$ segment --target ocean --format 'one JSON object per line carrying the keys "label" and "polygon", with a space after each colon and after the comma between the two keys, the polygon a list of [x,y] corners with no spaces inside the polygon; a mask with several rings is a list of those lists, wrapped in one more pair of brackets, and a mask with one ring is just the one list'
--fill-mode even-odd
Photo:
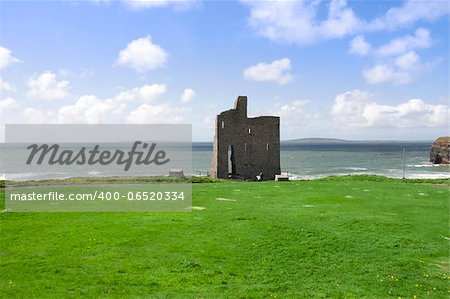
{"label": "ocean", "polygon": [[[434,165],[429,162],[429,157],[431,141],[410,141],[406,142],[398,141],[390,141],[380,142],[369,141],[365,142],[315,143],[281,142],[281,168],[283,173],[288,173],[292,179],[315,179],[329,176],[359,174],[373,174],[402,179],[404,170],[406,178],[450,178],[450,167],[446,165]],[[210,170],[212,151],[212,143],[200,142],[194,142],[192,146],[192,169],[186,174],[199,175],[206,175]],[[31,179],[42,179],[46,173],[24,173],[18,172],[13,175],[7,174],[8,179],[20,180]],[[94,167],[88,171],[88,176],[100,176],[117,175]],[[71,170],[70,174],[59,169],[56,177],[63,178],[78,175]],[[5,160],[0,159],[0,179],[5,179]],[[403,160],[403,150],[405,150],[405,164]],[[79,176],[86,176],[80,172]],[[143,171],[140,175],[146,175]]]}
{"label": "ocean", "polygon": [[[334,176],[357,174],[373,174],[396,178],[403,178],[403,165],[405,165],[405,178],[450,178],[450,167],[446,165],[432,165],[429,160],[431,141],[410,141],[406,142],[398,141],[368,141],[363,142],[321,143],[305,143],[281,142],[281,169],[295,179],[313,179]],[[212,143],[193,143],[193,169],[196,174],[205,174],[210,168],[212,152]],[[403,161],[403,148],[405,152],[405,164]]]}

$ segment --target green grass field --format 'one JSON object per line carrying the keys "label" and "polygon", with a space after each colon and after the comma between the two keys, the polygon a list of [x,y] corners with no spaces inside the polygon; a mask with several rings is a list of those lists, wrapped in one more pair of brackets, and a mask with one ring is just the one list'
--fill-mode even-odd
{"label": "green grass field", "polygon": [[[202,184],[193,184],[193,203],[195,210],[190,213],[0,213],[1,237],[0,296],[7,298],[83,297],[182,298],[352,297],[449,298],[449,187],[445,186],[376,178],[345,177],[313,181],[269,182],[226,182]],[[4,191],[0,194],[3,211]]]}

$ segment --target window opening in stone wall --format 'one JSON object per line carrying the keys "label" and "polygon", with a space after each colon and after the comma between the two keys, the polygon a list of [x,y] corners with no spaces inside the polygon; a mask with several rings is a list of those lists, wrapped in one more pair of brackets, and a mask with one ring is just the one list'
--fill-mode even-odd
{"label": "window opening in stone wall", "polygon": [[228,173],[231,175],[235,175],[236,170],[234,156],[234,152],[233,147],[232,145],[228,145],[228,157],[227,161],[228,167]]}

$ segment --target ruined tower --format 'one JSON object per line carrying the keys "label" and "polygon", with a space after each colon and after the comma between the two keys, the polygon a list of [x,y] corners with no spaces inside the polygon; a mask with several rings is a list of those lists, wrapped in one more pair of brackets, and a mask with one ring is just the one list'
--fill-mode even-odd
{"label": "ruined tower", "polygon": [[254,179],[262,172],[264,180],[274,179],[275,175],[280,173],[280,142],[279,127],[280,121],[279,117],[271,116],[263,116],[252,118],[247,117],[247,96],[239,96],[236,101],[233,109],[222,112],[216,117],[211,176],[219,178],[227,178]]}

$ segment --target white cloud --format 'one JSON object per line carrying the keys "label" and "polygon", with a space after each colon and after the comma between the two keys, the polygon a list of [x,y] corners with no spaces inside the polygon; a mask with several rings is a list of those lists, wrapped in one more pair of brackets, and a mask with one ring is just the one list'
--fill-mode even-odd
{"label": "white cloud", "polygon": [[365,41],[362,36],[358,36],[353,39],[350,44],[350,53],[362,56],[370,53],[377,58],[377,63],[370,67],[363,70],[363,75],[366,81],[371,84],[377,84],[387,82],[395,84],[407,84],[413,82],[415,78],[426,71],[431,69],[436,63],[434,62],[422,63],[420,57],[414,50],[417,48],[427,48],[432,45],[432,41],[429,31],[423,28],[418,28],[413,35],[407,35],[393,39],[385,44],[373,49],[371,45]]}
{"label": "white cloud", "polygon": [[18,106],[17,102],[13,99],[9,97],[3,100],[0,100],[0,112],[4,112],[11,109],[17,108]]}
{"label": "white cloud", "polygon": [[55,73],[47,71],[37,77],[33,77],[28,80],[27,84],[30,89],[27,94],[29,98],[34,98],[50,100],[64,98],[68,96],[69,82],[64,80],[62,81],[57,81]]}
{"label": "white cloud", "polygon": [[391,82],[397,84],[406,84],[411,81],[411,77],[408,73],[395,68],[389,65],[385,64],[377,64],[372,67],[363,71],[363,74],[366,81],[371,84],[377,84],[385,82]]}
{"label": "white cloud", "polygon": [[148,85],[148,84],[143,86],[134,88],[133,89],[120,92],[115,98],[116,100],[121,101],[129,101],[138,100],[146,102],[153,102],[166,92],[167,89],[165,84],[154,84]]}
{"label": "white cloud", "polygon": [[365,122],[362,116],[367,103],[369,103],[373,96],[370,93],[358,90],[353,90],[336,96],[334,103],[331,109],[331,113],[334,118],[340,123],[342,123],[349,127],[360,124]]}
{"label": "white cloud", "polygon": [[185,88],[181,97],[181,102],[183,103],[187,103],[191,101],[196,95],[196,93],[193,89],[189,88]]}
{"label": "white cloud", "polygon": [[168,6],[170,2],[166,0],[125,0],[124,2],[132,8],[138,9],[155,7]]}
{"label": "white cloud", "polygon": [[287,123],[298,122],[300,114],[304,114],[304,108],[311,102],[307,100],[294,100],[292,103],[286,104],[282,106],[278,109],[276,114],[283,118],[283,123]]}
{"label": "white cloud", "polygon": [[361,20],[354,13],[352,9],[347,7],[346,1],[342,0],[332,0],[328,6],[328,13],[325,19],[321,20],[317,18],[320,1],[245,1],[251,8],[249,23],[259,34],[274,41],[293,43],[300,45],[311,44],[321,40],[341,37],[356,32],[361,25]]}
{"label": "white cloud", "polygon": [[180,123],[184,120],[183,115],[189,111],[187,109],[183,109],[167,104],[152,105],[148,104],[142,104],[136,109],[131,112],[125,119],[125,123],[138,124],[145,124],[152,123],[156,124],[160,123],[161,124]]}
{"label": "white cloud", "polygon": [[113,115],[119,115],[124,109],[126,105],[115,100],[109,99],[102,100],[92,95],[84,95],[77,100],[74,104],[61,107],[58,111],[56,117],[58,123],[83,123],[92,124],[105,123],[109,121],[109,117]]}
{"label": "white cloud", "polygon": [[0,91],[14,91],[16,90],[15,86],[5,81],[4,81],[2,77],[0,77]]}
{"label": "white cloud", "polygon": [[243,74],[246,79],[257,81],[271,81],[276,82],[279,84],[285,84],[293,80],[293,75],[289,72],[291,69],[291,63],[289,59],[285,58],[273,61],[270,63],[259,63],[244,70]]}
{"label": "white cloud", "polygon": [[[150,84],[124,91],[111,98],[101,99],[93,95],[85,95],[78,98],[73,104],[63,106],[54,111],[48,111],[32,108],[26,108],[22,114],[23,119],[27,123],[58,123],[62,124],[69,123],[97,124],[104,123],[118,123],[126,121],[133,123],[133,118],[137,119],[136,123],[144,123],[150,119],[145,119],[145,115],[158,119],[163,123],[162,119],[167,119],[167,122],[175,121],[179,122],[176,113],[180,113],[186,110],[174,108],[166,113],[165,110],[160,108],[173,107],[166,105],[160,105],[152,106],[145,104],[129,114],[132,116],[126,116],[125,112],[127,107],[133,101],[142,101],[153,102],[166,92],[166,85],[160,84]],[[174,113],[173,118],[169,113]]]}
{"label": "white cloud", "polygon": [[331,114],[336,122],[343,127],[368,127],[397,128],[442,127],[448,126],[449,108],[444,105],[434,105],[425,103],[422,99],[411,99],[403,103],[396,105],[385,105],[379,104],[373,101],[373,97],[370,93],[358,90],[353,90],[336,96],[334,103],[331,110]]}
{"label": "white cloud", "polygon": [[94,3],[98,5],[107,5],[114,0],[89,0],[89,1]]}
{"label": "white cloud", "polygon": [[352,39],[350,43],[350,47],[349,52],[360,56],[364,56],[370,53],[371,49],[371,45],[366,41],[362,35],[359,35]]}
{"label": "white cloud", "polygon": [[386,13],[371,20],[365,20],[359,17],[347,4],[346,0],[332,0],[326,4],[326,12],[322,11],[324,5],[319,0],[303,1],[245,1],[241,1],[250,7],[249,25],[259,34],[274,41],[305,45],[311,44],[325,40],[333,39],[361,33],[383,30],[390,30],[402,27],[410,26],[419,21],[433,21],[449,13],[448,3],[444,1],[416,1],[412,0],[406,1],[403,5],[389,9]]}
{"label": "white cloud", "polygon": [[71,77],[79,79],[89,78],[94,76],[95,74],[95,72],[93,70],[85,68],[81,68],[81,69],[75,71],[67,69],[62,69],[58,70],[58,75],[64,77]]}
{"label": "white cloud", "polygon": [[175,10],[186,10],[196,5],[197,0],[122,0],[127,6],[134,10],[139,10],[153,8],[162,7],[173,6]]}
{"label": "white cloud", "polygon": [[433,63],[422,63],[419,56],[413,51],[410,51],[397,57],[394,60],[387,63],[376,64],[370,68],[364,70],[363,73],[364,77],[369,84],[377,84],[385,82],[388,82],[401,85],[410,83],[421,74],[427,71],[433,67]]}
{"label": "white cloud", "polygon": [[386,44],[381,46],[375,51],[377,55],[384,56],[398,55],[417,48],[427,48],[431,46],[432,42],[429,31],[423,28],[418,28],[415,32],[414,36],[409,35],[391,40],[390,42]]}
{"label": "white cloud", "polygon": [[367,30],[375,30],[396,29],[396,28],[409,26],[418,21],[433,21],[445,15],[449,14],[449,6],[447,1],[423,1],[409,0],[404,2],[402,6],[390,8],[385,14],[376,18],[367,24]]}
{"label": "white cloud", "polygon": [[22,113],[22,117],[23,117],[25,122],[29,124],[42,124],[55,123],[56,119],[55,118],[55,114],[51,111],[45,111],[33,108],[26,108]]}
{"label": "white cloud", "polygon": [[128,44],[126,48],[119,52],[119,56],[116,63],[118,65],[130,67],[140,72],[143,72],[155,69],[164,66],[167,62],[168,53],[164,49],[158,45],[153,43],[150,35],[134,40]]}
{"label": "white cloud", "polygon": [[356,15],[351,8],[347,7],[347,3],[346,0],[331,0],[329,5],[328,16],[323,22],[319,28],[319,34],[322,34],[324,38],[328,39],[331,38],[339,38],[355,32],[362,22]]}
{"label": "white cloud", "polygon": [[295,100],[290,104],[281,106],[281,111],[295,111],[303,109],[304,107],[310,103],[310,101],[308,100]]}
{"label": "white cloud", "polygon": [[0,100],[0,124],[10,123],[15,121],[13,120],[15,120],[13,111],[19,108],[19,106],[17,102],[13,99],[9,97],[3,100]]}
{"label": "white cloud", "polygon": [[418,63],[420,62],[420,58],[419,57],[414,51],[411,51],[397,57],[394,62],[396,66],[400,68],[400,69],[409,70],[415,68]]}
{"label": "white cloud", "polygon": [[[20,107],[17,102],[10,98],[0,101],[0,118],[4,121],[10,118],[13,122],[34,123],[55,123],[59,124],[74,123],[90,124],[111,123],[182,123],[185,114],[190,112],[190,109],[181,108],[170,104],[162,104],[156,105],[144,103],[133,107],[134,101],[142,101],[153,102],[166,92],[166,85],[162,84],[151,84],[133,88],[120,93],[113,97],[104,99],[99,98],[93,95],[85,95],[80,97],[73,103],[69,105],[65,105],[57,109],[48,110],[30,107]],[[18,113],[10,113],[16,109]]]}
{"label": "white cloud", "polygon": [[4,47],[0,46],[0,69],[3,69],[14,63],[16,63],[20,62],[20,60],[13,56],[11,50],[8,49]]}
{"label": "white cloud", "polygon": [[203,118],[203,124],[208,128],[214,128],[215,124],[215,122],[216,118],[213,116],[207,116]]}
{"label": "white cloud", "polygon": [[[310,105],[311,101],[303,99],[296,99],[289,102],[281,104],[276,102],[271,108],[267,108],[250,115],[256,116],[261,115],[271,115],[280,117],[280,129],[285,139],[291,139],[310,136],[314,136],[318,137],[328,135],[327,130],[330,130],[331,126],[331,121],[329,117],[324,117],[324,114],[319,107],[314,108]],[[277,101],[280,100],[276,98],[273,100]]]}

